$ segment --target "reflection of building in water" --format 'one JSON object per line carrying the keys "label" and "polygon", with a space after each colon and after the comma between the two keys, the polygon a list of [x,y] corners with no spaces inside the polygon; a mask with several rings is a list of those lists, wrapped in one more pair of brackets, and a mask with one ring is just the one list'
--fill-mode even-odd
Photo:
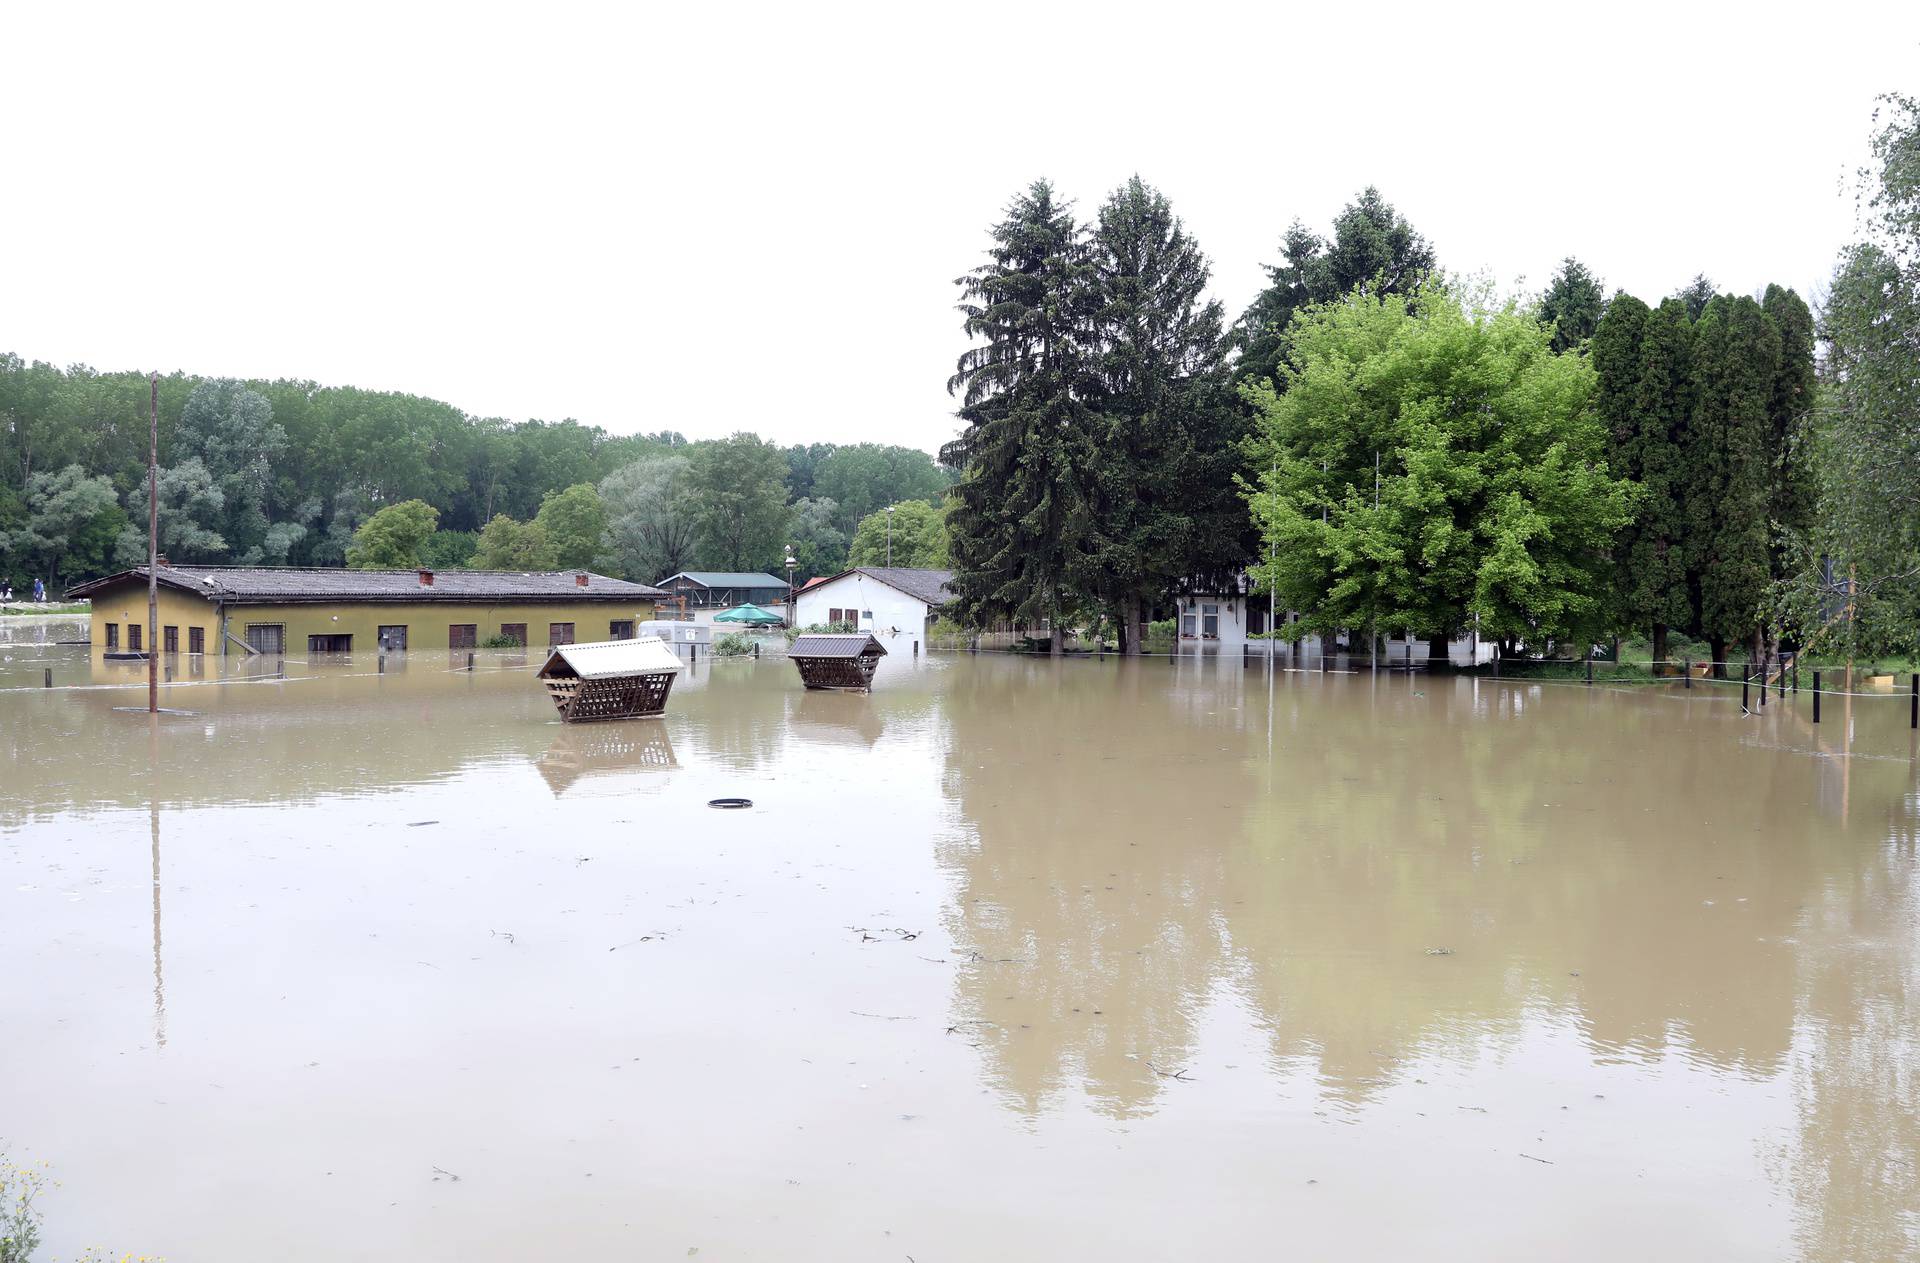
{"label": "reflection of building in water", "polygon": [[805,690],[791,695],[790,719],[795,736],[803,740],[842,743],[871,747],[878,742],[886,726],[885,712],[887,707],[869,695],[845,692]]}
{"label": "reflection of building in water", "polygon": [[678,767],[665,723],[632,721],[606,724],[561,727],[549,748],[533,762],[557,799],[584,781],[618,778],[626,774],[667,770]]}

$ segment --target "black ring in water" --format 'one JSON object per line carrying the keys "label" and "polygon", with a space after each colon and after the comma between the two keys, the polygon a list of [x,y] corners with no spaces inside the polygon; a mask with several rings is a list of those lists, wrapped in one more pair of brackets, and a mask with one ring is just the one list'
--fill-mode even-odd
{"label": "black ring in water", "polygon": [[748,808],[753,805],[752,800],[744,798],[730,797],[710,800],[707,805],[712,808],[725,809],[737,809]]}

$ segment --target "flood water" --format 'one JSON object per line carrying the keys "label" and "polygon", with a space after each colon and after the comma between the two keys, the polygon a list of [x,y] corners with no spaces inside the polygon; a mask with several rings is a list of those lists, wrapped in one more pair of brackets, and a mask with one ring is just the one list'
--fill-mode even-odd
{"label": "flood water", "polygon": [[1050,661],[991,656],[889,657],[871,696],[804,693],[785,661],[702,663],[678,682],[665,720],[561,727],[523,658],[484,653],[470,675],[442,653],[394,663],[287,661],[287,679],[173,686],[158,721],[112,707],[144,704],[139,665],[89,664],[84,647],[12,643],[0,663],[0,1144],[53,1165],[61,1186],[44,1200],[49,1256],[97,1243],[181,1261],[548,1258],[885,1260],[1285,1258],[1882,1260],[1920,1254],[1920,891],[1915,881],[1916,763],[1904,698],[1831,700],[1815,728],[1807,694],[1743,717],[1736,690],[1639,691],[1400,675],[1271,674],[1235,660]]}

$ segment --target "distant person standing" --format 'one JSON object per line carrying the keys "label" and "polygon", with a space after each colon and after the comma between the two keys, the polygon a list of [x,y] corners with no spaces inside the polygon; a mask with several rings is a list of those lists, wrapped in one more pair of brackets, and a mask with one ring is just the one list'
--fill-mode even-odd
{"label": "distant person standing", "polygon": [[36,603],[45,603],[46,597],[46,592],[44,582],[40,579],[36,577],[33,583],[33,601]]}

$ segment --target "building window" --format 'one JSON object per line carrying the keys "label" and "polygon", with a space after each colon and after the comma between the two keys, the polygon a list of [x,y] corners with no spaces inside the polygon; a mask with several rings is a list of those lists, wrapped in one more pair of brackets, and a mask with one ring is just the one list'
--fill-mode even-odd
{"label": "building window", "polygon": [[163,638],[163,651],[170,654],[178,654],[179,648],[178,626],[163,626],[162,632]]}
{"label": "building window", "polygon": [[246,644],[257,653],[269,655],[284,655],[285,628],[283,624],[248,624],[246,628]]}
{"label": "building window", "polygon": [[142,651],[143,629],[139,623],[128,623],[128,646],[130,651],[137,652]]}
{"label": "building window", "polygon": [[845,616],[845,611],[837,607],[829,608],[828,615],[828,622],[831,624],[846,621]]}
{"label": "building window", "polygon": [[1193,639],[1196,634],[1196,616],[1192,613],[1183,613],[1180,618],[1180,633],[1183,639]]}
{"label": "building window", "polygon": [[869,621],[873,620],[873,612],[870,610],[865,610],[860,612],[861,619]]}
{"label": "building window", "polygon": [[408,625],[379,625],[378,630],[378,644],[381,650],[406,651],[408,643]]}
{"label": "building window", "polygon": [[104,625],[105,635],[105,650],[111,652],[117,651],[119,646],[119,625],[115,623],[109,623]]}
{"label": "building window", "polygon": [[188,653],[196,655],[204,654],[204,645],[205,633],[203,628],[195,626],[188,629]]}
{"label": "building window", "polygon": [[565,645],[574,643],[574,624],[570,622],[557,622],[549,624],[549,646]]}
{"label": "building window", "polygon": [[635,635],[635,620],[628,619],[609,621],[609,639],[618,640],[633,639]]}
{"label": "building window", "polygon": [[474,649],[477,643],[477,624],[456,624],[449,626],[449,649]]}
{"label": "building window", "polygon": [[1211,639],[1217,639],[1219,634],[1219,606],[1215,604],[1203,604],[1201,608],[1202,612],[1202,625],[1203,637]]}
{"label": "building window", "polygon": [[527,623],[502,623],[500,630],[501,636],[512,641],[513,645],[524,648],[527,644]]}
{"label": "building window", "polygon": [[352,638],[350,634],[318,634],[308,636],[308,650],[309,654],[328,653],[342,654],[351,652],[351,642]]}

